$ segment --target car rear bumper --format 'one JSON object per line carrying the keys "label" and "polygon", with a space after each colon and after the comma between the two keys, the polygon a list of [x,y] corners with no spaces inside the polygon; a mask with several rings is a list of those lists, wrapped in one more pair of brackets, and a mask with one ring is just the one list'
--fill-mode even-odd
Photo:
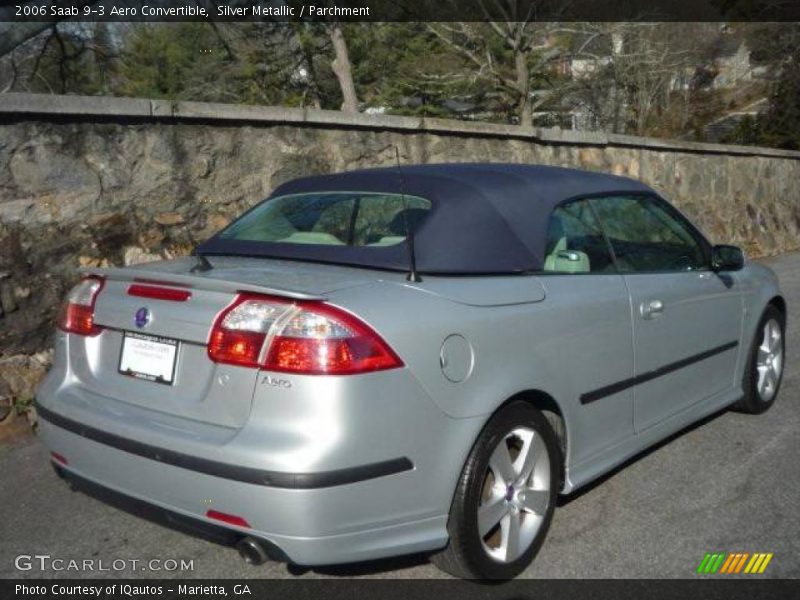
{"label": "car rear bumper", "polygon": [[[181,532],[197,536],[210,541],[234,547],[243,537],[238,531],[213,523],[182,514],[116,491],[81,476],[64,468],[58,461],[53,460],[52,465],[57,475],[68,483],[72,491],[79,491],[109,505],[127,512],[135,516],[163,525]],[[265,540],[259,540],[269,560],[280,562],[289,562],[288,557],[278,548]]]}
{"label": "car rear bumper", "polygon": [[148,444],[93,427],[51,411],[37,403],[36,408],[40,418],[56,426],[98,443],[158,462],[233,481],[280,488],[301,489],[314,489],[348,484],[391,475],[405,471],[413,470],[414,465],[408,458],[404,457],[335,470],[307,473],[297,473],[274,471],[236,465],[203,458]]}
{"label": "car rear bumper", "polygon": [[[159,449],[130,440],[128,447],[118,436],[100,437],[97,431],[65,418],[54,411],[40,406],[40,436],[48,448],[67,460],[67,464],[56,463],[65,473],[180,517],[267,541],[278,550],[273,554],[296,564],[317,565],[353,562],[438,549],[447,543],[446,514],[423,517],[396,512],[392,507],[392,497],[403,494],[420,479],[416,470],[400,462],[316,474],[311,479],[284,472],[277,477],[278,487],[226,477],[224,471],[213,474],[193,469],[191,464],[177,465],[167,449],[160,456],[144,456],[143,452],[157,453]],[[222,523],[207,516],[209,509],[243,518],[249,527]],[[383,511],[367,508],[382,505],[387,508]]]}

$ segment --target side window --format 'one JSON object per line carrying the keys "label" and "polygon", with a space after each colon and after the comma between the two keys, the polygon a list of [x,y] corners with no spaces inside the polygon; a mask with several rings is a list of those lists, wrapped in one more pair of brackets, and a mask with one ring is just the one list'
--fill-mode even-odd
{"label": "side window", "polygon": [[591,208],[586,200],[578,200],[555,209],[550,217],[545,252],[544,271],[560,273],[584,273],[615,272],[615,268],[599,224]]}
{"label": "side window", "polygon": [[620,272],[674,272],[699,270],[707,267],[706,255],[700,242],[691,231],[683,219],[658,198],[643,196],[591,198],[592,205],[612,246]]}
{"label": "side window", "polygon": [[410,196],[401,197],[394,195],[380,196],[376,195],[368,201],[359,201],[359,208],[354,218],[354,245],[379,246],[393,245],[403,242],[406,237],[406,227],[414,231],[419,223],[426,215],[431,206],[429,201],[418,197]]}

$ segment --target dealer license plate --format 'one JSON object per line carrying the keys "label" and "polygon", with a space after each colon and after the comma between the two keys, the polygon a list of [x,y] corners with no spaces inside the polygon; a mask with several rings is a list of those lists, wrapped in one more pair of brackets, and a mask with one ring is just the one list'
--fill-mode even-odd
{"label": "dealer license plate", "polygon": [[119,372],[125,375],[158,383],[169,385],[173,383],[178,352],[179,342],[172,339],[126,331],[123,338],[119,364]]}

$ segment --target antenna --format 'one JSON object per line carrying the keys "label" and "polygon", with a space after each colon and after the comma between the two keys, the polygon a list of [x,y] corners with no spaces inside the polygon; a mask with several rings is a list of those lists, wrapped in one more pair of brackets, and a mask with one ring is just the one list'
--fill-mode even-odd
{"label": "antenna", "polygon": [[406,233],[409,263],[410,269],[406,279],[411,282],[417,283],[422,281],[416,269],[416,262],[414,233],[409,224],[408,213],[409,210],[405,193],[404,179],[401,168],[399,150],[395,144],[396,165],[403,207],[403,217]]}
{"label": "antenna", "polygon": [[195,254],[196,260],[197,258],[197,263],[190,269],[190,273],[205,272],[213,269],[213,266],[209,260],[203,255]]}

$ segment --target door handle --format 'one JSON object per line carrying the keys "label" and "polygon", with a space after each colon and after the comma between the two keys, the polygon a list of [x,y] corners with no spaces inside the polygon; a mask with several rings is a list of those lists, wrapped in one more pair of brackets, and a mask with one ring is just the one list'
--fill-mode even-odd
{"label": "door handle", "polygon": [[644,302],[640,305],[640,310],[641,314],[644,319],[652,319],[658,316],[663,312],[664,306],[662,300],[655,299]]}

